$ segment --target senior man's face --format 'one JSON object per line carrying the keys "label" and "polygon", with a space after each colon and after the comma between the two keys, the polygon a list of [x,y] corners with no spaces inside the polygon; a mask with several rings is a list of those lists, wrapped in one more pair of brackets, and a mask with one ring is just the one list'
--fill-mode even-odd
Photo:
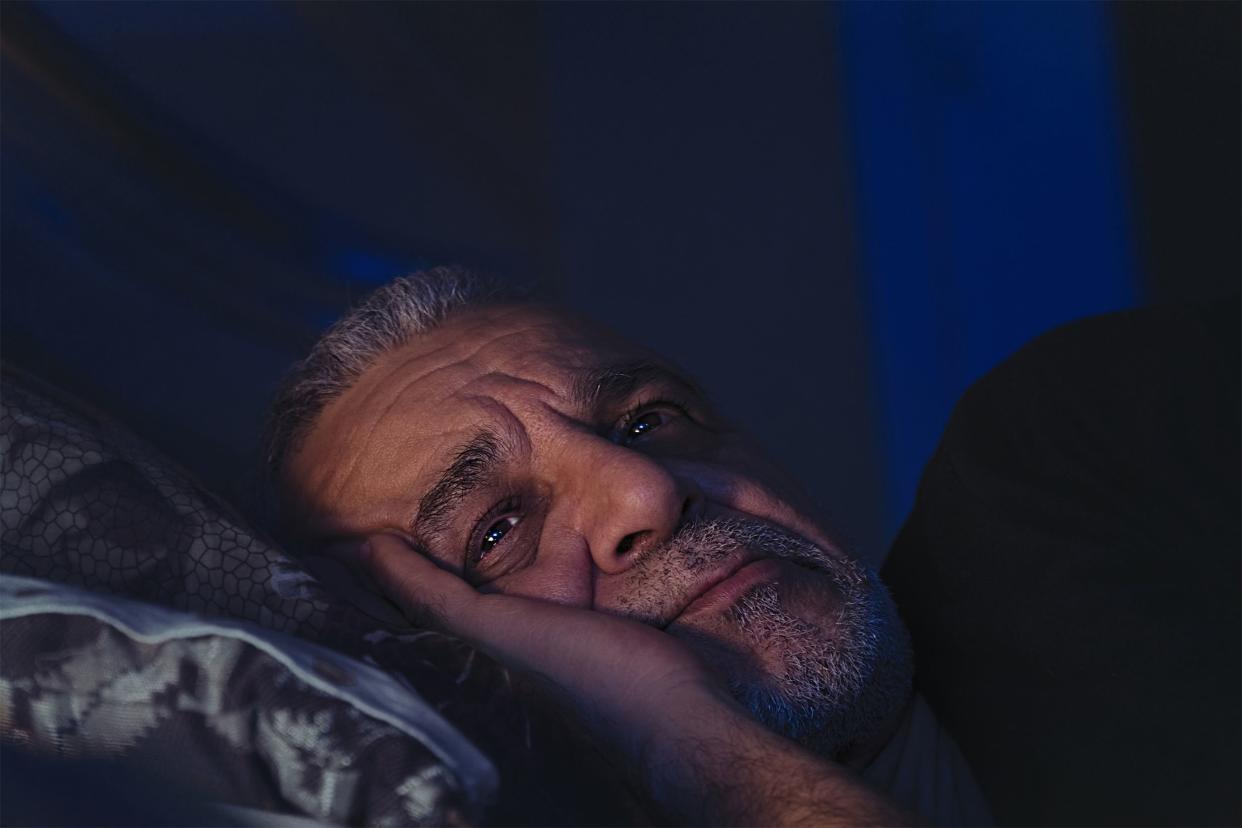
{"label": "senior man's face", "polygon": [[581,320],[545,308],[517,305],[467,311],[378,362],[323,412],[302,448],[287,463],[282,476],[310,535],[324,540],[391,532],[484,589],[631,617],[682,638],[724,676],[736,696],[770,727],[830,755],[848,759],[891,726],[909,694],[908,642],[886,593],[874,576],[838,550],[802,503],[793,484],[713,411],[702,393],[666,362]]}

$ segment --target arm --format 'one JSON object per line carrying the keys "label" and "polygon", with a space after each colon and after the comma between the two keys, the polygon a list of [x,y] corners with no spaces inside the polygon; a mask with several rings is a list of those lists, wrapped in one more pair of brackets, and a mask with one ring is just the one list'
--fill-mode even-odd
{"label": "arm", "polygon": [[542,678],[553,694],[578,714],[594,737],[607,747],[656,811],[677,823],[733,825],[889,825],[908,822],[907,816],[865,786],[851,771],[820,759],[758,724],[728,694],[717,678],[682,644],[660,630],[604,614],[513,596],[479,593],[456,576],[437,567],[396,537],[375,535],[358,553],[358,561],[391,600],[419,622],[452,631],[514,668]]}

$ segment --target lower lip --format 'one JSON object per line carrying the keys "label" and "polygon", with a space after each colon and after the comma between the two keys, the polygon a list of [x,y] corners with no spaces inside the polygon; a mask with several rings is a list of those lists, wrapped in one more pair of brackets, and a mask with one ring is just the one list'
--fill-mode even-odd
{"label": "lower lip", "polygon": [[775,559],[763,559],[743,566],[732,575],[717,584],[697,598],[682,611],[681,618],[697,613],[728,608],[754,586],[776,578],[780,574],[781,562]]}

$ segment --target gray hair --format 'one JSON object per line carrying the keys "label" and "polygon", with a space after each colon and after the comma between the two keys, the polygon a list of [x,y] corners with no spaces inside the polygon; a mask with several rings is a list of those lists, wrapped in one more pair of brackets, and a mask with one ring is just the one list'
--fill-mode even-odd
{"label": "gray hair", "polygon": [[267,473],[276,478],[284,461],[299,448],[325,407],[351,387],[382,355],[433,329],[451,315],[466,308],[495,304],[515,297],[496,282],[459,267],[437,267],[395,279],[372,292],[362,303],[332,325],[313,347],[307,357],[295,364],[283,380],[269,411],[264,442]]}

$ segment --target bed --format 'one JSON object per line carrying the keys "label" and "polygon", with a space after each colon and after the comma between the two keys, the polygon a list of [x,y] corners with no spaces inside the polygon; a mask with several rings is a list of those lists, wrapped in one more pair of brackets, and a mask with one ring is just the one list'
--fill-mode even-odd
{"label": "bed", "polygon": [[[9,824],[154,823],[244,824],[299,819],[332,825],[604,824],[634,813],[624,790],[610,782],[606,766],[574,731],[492,661],[449,636],[411,627],[398,617],[364,611],[325,588],[298,559],[253,528],[240,514],[115,421],[28,375],[6,371],[0,413],[0,644],[0,711],[6,767],[5,816]],[[80,778],[99,780],[95,796],[66,800],[65,786]]]}

